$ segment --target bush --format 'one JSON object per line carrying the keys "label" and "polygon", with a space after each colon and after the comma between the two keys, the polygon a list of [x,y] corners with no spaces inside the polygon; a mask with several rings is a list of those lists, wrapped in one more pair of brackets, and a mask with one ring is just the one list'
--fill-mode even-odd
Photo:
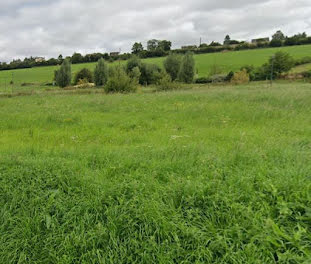
{"label": "bush", "polygon": [[181,56],[177,54],[171,53],[164,61],[164,67],[166,71],[170,76],[173,81],[177,79],[178,78],[178,74],[180,70],[181,66],[181,62],[182,58]]}
{"label": "bush", "polygon": [[232,71],[230,71],[226,77],[225,81],[230,82],[232,79],[234,75],[234,72]]}
{"label": "bush", "polygon": [[138,84],[139,84],[139,82],[141,74],[139,67],[134,67],[129,74],[130,78],[132,78],[135,83]]}
{"label": "bush", "polygon": [[234,73],[234,74],[231,80],[231,83],[234,84],[241,84],[248,83],[250,80],[249,75],[246,70],[247,69],[242,69],[244,70]]}
{"label": "bush", "polygon": [[131,57],[127,62],[126,67],[126,71],[128,74],[136,67],[138,67],[140,70],[142,66],[141,60],[135,55]]}
{"label": "bush", "polygon": [[269,45],[272,47],[281,47],[283,44],[282,40],[277,39],[273,39],[273,41],[272,39]]}
{"label": "bush", "polygon": [[71,70],[71,64],[69,60],[67,59],[65,59],[62,64],[59,70],[56,70],[54,73],[54,79],[57,85],[63,88],[67,86],[71,85],[71,75],[72,77]]}
{"label": "bush", "polygon": [[302,76],[305,78],[311,78],[311,70],[309,71],[302,72]]}
{"label": "bush", "polygon": [[145,85],[156,84],[159,79],[161,78],[161,74],[162,70],[161,69],[158,65],[154,64],[150,64],[142,63],[140,70],[141,72],[140,80],[140,84]]}
{"label": "bush", "polygon": [[177,83],[173,82],[170,76],[166,73],[164,73],[161,78],[157,81],[157,84],[156,89],[159,91],[165,91],[177,89],[178,87]]}
{"label": "bush", "polygon": [[129,76],[128,76],[123,68],[119,66],[110,69],[110,75],[107,83],[104,88],[106,92],[109,93],[115,92],[124,93],[135,92],[137,88],[137,85],[136,80],[133,79]]}
{"label": "bush", "polygon": [[217,74],[210,77],[212,83],[217,83],[226,82],[227,75],[225,74]]}
{"label": "bush", "polygon": [[287,72],[294,66],[294,60],[288,53],[280,51],[271,56],[268,62],[262,66],[263,70],[266,74],[266,76],[271,76],[272,73],[272,78],[274,79],[280,76],[280,74]]}
{"label": "bush", "polygon": [[180,69],[178,76],[178,79],[183,82],[188,83],[192,83],[194,79],[195,71],[195,62],[193,57],[193,53],[189,52],[187,52],[183,57]]}
{"label": "bush", "polygon": [[98,62],[98,63],[95,68],[94,73],[94,81],[96,86],[101,86],[105,85],[108,79],[108,66],[103,58],[101,58]]}
{"label": "bush", "polygon": [[197,78],[195,81],[195,83],[200,84],[211,83],[212,82],[211,78],[207,77],[200,77],[202,78]]}
{"label": "bush", "polygon": [[300,65],[304,64],[311,63],[311,57],[307,56],[300,59],[298,59],[295,61],[295,65]]}
{"label": "bush", "polygon": [[81,69],[79,72],[76,73],[74,81],[74,84],[77,85],[80,80],[87,80],[88,83],[92,83],[93,81],[93,76],[92,72],[88,69],[86,68]]}

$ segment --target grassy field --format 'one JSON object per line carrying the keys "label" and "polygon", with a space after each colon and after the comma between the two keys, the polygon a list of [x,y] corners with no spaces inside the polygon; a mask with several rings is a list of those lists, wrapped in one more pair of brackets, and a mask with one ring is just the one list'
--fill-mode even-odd
{"label": "grassy field", "polygon": [[[232,70],[239,70],[242,65],[251,64],[255,66],[259,66],[266,62],[271,55],[280,50],[290,53],[296,59],[311,55],[311,45],[305,45],[303,46],[296,46],[290,47],[274,48],[251,50],[231,52],[222,53],[206,54],[196,55],[195,58],[199,77],[209,75],[210,70],[213,65],[217,65],[222,69],[225,74]],[[51,67],[39,67],[30,69],[26,69],[7,71],[0,71],[0,88],[6,87],[9,88],[9,83],[13,78],[15,85],[19,85],[23,83],[32,83],[39,84],[52,82],[54,73],[54,70],[58,68],[56,65]],[[85,67],[90,69],[94,69],[96,63],[88,63],[84,64],[73,65],[72,68],[74,73]],[[164,58],[155,58],[151,59],[146,59],[145,62],[155,63],[162,66]],[[125,63],[124,61],[120,63]]]}
{"label": "grassy field", "polygon": [[263,84],[254,84],[246,86],[195,86],[189,90],[166,93],[143,93],[124,95],[90,95],[43,94],[0,99],[0,263],[10,264],[17,263],[59,263],[227,263],[311,263],[311,84],[277,84],[271,87]]}

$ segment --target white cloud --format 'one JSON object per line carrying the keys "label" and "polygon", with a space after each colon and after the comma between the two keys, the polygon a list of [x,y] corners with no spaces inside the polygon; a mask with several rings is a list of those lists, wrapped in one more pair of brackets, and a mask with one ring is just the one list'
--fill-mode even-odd
{"label": "white cloud", "polygon": [[171,40],[175,48],[185,44],[197,44],[201,36],[206,43],[213,40],[222,41],[226,34],[238,39],[251,39],[252,37],[269,36],[278,29],[289,35],[305,31],[311,34],[311,2],[307,0],[264,0],[260,1],[256,0],[195,0],[191,1],[179,0],[166,1],[134,0],[130,1],[120,0],[58,0],[54,1],[46,0],[1,0],[0,21],[0,61],[29,56],[37,56],[55,57],[59,54],[70,55],[76,51],[84,53],[91,52],[107,52],[121,49],[129,52],[134,41],[141,41],[145,44],[148,39],[155,38]]}

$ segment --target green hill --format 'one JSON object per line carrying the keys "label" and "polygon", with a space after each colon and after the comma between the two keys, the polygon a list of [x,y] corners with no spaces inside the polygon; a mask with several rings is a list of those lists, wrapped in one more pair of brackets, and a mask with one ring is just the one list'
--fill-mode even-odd
{"label": "green hill", "polygon": [[[271,55],[280,50],[290,53],[295,59],[301,58],[305,56],[311,55],[311,45],[304,45],[302,46],[297,46],[277,48],[273,48],[250,50],[218,53],[214,53],[195,55],[196,64],[199,76],[205,76],[209,74],[210,70],[213,65],[217,65],[225,74],[231,70],[237,70],[242,66],[246,64],[251,64],[255,66],[259,66],[266,62]],[[38,67],[29,69],[25,69],[6,71],[0,71],[0,84],[2,87],[9,84],[12,79],[14,80],[14,84],[31,83],[41,84],[44,83],[51,82],[53,78],[54,70],[58,68],[58,66],[49,66],[45,67]],[[72,66],[73,72],[75,72],[84,67],[91,69],[95,68],[95,63],[85,63],[83,64],[77,64]],[[164,58],[152,58],[150,59],[143,60],[150,63],[155,63],[161,66]],[[123,60],[121,63],[125,63]]]}

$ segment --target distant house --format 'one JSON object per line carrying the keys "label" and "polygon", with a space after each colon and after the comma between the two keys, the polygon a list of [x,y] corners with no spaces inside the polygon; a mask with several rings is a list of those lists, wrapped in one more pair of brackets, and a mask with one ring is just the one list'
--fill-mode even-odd
{"label": "distant house", "polygon": [[252,39],[251,43],[254,44],[263,43],[264,42],[268,42],[271,40],[269,39],[271,38],[268,37],[264,38]]}
{"label": "distant house", "polygon": [[190,50],[197,49],[197,46],[195,45],[191,45],[187,46],[182,46],[181,49],[184,50]]}
{"label": "distant house", "polygon": [[113,57],[119,56],[120,54],[120,52],[110,52],[110,56]]}
{"label": "distant house", "polygon": [[45,60],[45,58],[43,57],[35,57],[35,62],[38,63],[46,61]]}

